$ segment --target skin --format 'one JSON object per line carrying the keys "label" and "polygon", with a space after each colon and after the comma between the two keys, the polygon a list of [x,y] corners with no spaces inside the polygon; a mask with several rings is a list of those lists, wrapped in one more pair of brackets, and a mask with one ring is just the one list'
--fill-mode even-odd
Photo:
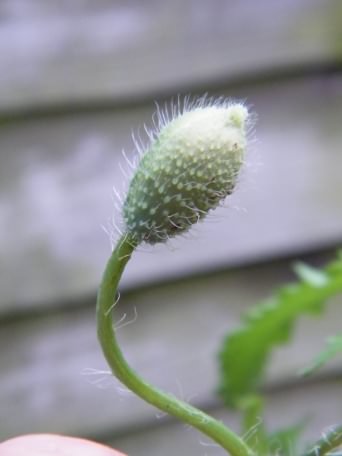
{"label": "skin", "polygon": [[120,452],[95,442],[83,439],[58,435],[48,434],[31,434],[14,438],[6,441],[0,444],[0,456],[73,456],[77,455],[84,456],[128,456]]}

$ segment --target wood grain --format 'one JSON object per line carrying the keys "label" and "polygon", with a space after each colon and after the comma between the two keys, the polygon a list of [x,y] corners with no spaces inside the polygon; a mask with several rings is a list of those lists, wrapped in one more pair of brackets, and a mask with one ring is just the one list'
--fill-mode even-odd
{"label": "wood grain", "polygon": [[[0,402],[0,438],[7,438],[21,433],[42,432],[65,433],[92,437],[119,434],[151,423],[156,424],[156,411],[122,389],[109,373],[96,339],[94,304],[81,308],[61,309],[3,323],[0,328],[0,346],[5,348],[1,353]],[[132,366],[149,381],[195,404],[206,407],[217,403],[216,393],[218,370],[216,355],[224,335],[238,324],[241,312],[258,300],[268,296],[272,288],[289,280],[288,262],[280,261],[252,267],[227,271],[123,294],[115,313],[117,325],[132,322],[118,331],[123,350]],[[297,371],[321,349],[327,336],[340,331],[342,301],[340,296],[333,301],[323,319],[303,318],[295,332],[294,343],[289,347],[276,350],[267,375],[267,386],[278,385],[278,389],[290,382],[298,382]],[[336,359],[325,372],[341,368],[340,360]],[[326,391],[322,383],[322,395]],[[320,258],[310,259],[316,263]]]}
{"label": "wood grain", "polygon": [[341,62],[341,3],[337,0],[325,2],[318,0],[287,1],[280,4],[271,0],[235,2],[216,0],[210,2],[193,0],[168,2],[149,1],[119,2],[104,0],[94,2],[59,2],[57,6],[44,0],[29,0],[19,3],[6,0],[0,6],[0,112],[17,110],[25,108],[52,107],[58,105],[116,100],[134,100],[182,90],[192,91],[209,82],[235,80],[242,77],[265,73],[271,70],[288,71],[297,67],[318,66]]}
{"label": "wood grain", "polygon": [[[45,306],[50,302],[79,298],[96,289],[110,250],[109,239],[100,226],[109,226],[111,217],[120,222],[119,214],[114,208],[112,187],[122,188],[125,180],[118,163],[125,163],[120,153],[123,147],[129,156],[134,149],[130,132],[151,119],[152,104],[140,108],[84,115],[74,115],[9,124],[0,130],[0,232],[4,234],[0,238],[0,312],[12,313],[14,309]],[[205,222],[198,225],[188,237],[157,248],[143,248],[135,255],[123,277],[123,287],[130,287],[275,255],[340,243],[342,230],[342,183],[339,172],[342,167],[340,116],[342,109],[342,84],[338,78],[311,79],[247,88],[233,95],[245,97],[258,115],[257,134],[246,159],[247,163],[236,194],[227,200],[226,208],[219,209]]]}

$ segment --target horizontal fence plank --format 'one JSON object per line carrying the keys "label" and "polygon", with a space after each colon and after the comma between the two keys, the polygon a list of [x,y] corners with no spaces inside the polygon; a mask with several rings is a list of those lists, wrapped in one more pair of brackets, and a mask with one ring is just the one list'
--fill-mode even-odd
{"label": "horizontal fence plank", "polygon": [[[119,223],[120,218],[112,200],[112,185],[120,189],[124,179],[118,163],[125,162],[119,153],[123,147],[132,158],[131,129],[136,130],[145,122],[150,125],[152,106],[145,105],[135,109],[122,109],[111,112],[37,119],[5,125],[0,129],[0,312],[7,313],[20,308],[29,308],[84,296],[96,288],[110,250],[108,237],[101,229],[113,217]],[[245,97],[258,115],[257,142],[252,145],[238,191],[226,201],[228,208],[217,209],[207,222],[199,224],[192,232],[194,240],[178,239],[166,246],[144,247],[134,255],[123,278],[123,288],[133,286],[254,259],[273,254],[277,255],[341,241],[342,225],[342,183],[340,172],[342,165],[340,115],[342,108],[342,90],[341,77],[309,79],[247,88],[233,95]]]}
{"label": "horizontal fence plank", "polygon": [[[128,393],[111,376],[101,354],[96,338],[94,306],[89,306],[57,311],[2,323],[0,330],[1,362],[0,391],[0,438],[28,432],[59,432],[88,435],[114,435],[155,421],[156,411]],[[217,403],[215,392],[218,377],[216,356],[224,335],[238,324],[241,312],[258,300],[268,296],[272,288],[289,279],[288,262],[279,261],[273,263],[223,272],[209,276],[184,280],[175,284],[167,284],[123,294],[116,311],[115,319],[119,324],[132,322],[118,332],[123,350],[132,366],[148,380],[166,390],[202,406]],[[276,350],[267,373],[267,386],[281,385],[297,380],[297,370],[307,364],[322,347],[327,336],[340,331],[342,296],[332,301],[323,319],[303,318],[297,326],[292,346]],[[337,359],[329,364],[328,369],[341,369],[341,360]],[[299,417],[306,414],[294,405]],[[316,263],[320,258],[310,258]],[[127,319],[121,320],[125,313]]]}
{"label": "horizontal fence plank", "polygon": [[341,29],[339,21],[342,6],[338,0],[323,2],[319,0],[292,0],[280,4],[271,0],[235,2],[216,0],[210,2],[193,0],[166,3],[153,0],[121,3],[104,1],[90,2],[60,2],[58,8],[51,2],[32,0],[17,3],[6,0],[0,6],[0,110],[19,110],[24,107],[83,102],[113,99],[126,99],[197,86],[211,80],[236,78],[248,74],[263,73],[275,68],[287,70],[292,67],[341,61]]}
{"label": "horizontal fence plank", "polygon": [[[289,390],[278,391],[274,394],[268,394],[266,400],[266,419],[264,424],[272,431],[285,427],[297,424],[302,420],[309,418],[300,439],[302,451],[306,444],[314,442],[335,425],[341,422],[342,398],[340,381],[328,381],[320,384],[298,386]],[[183,454],[187,456],[224,456],[228,454],[207,438],[190,428],[179,423],[167,423],[163,425],[147,428],[117,438],[109,442],[112,446],[121,450],[131,456],[171,456]],[[226,423],[234,430],[239,430],[238,418],[226,409],[219,408],[209,411],[216,417]],[[276,451],[280,444],[275,439],[271,447]],[[297,454],[293,452],[293,456]]]}

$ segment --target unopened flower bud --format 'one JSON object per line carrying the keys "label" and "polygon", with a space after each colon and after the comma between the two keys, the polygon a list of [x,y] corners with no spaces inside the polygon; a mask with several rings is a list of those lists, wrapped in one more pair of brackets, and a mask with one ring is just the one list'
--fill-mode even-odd
{"label": "unopened flower bud", "polygon": [[180,114],[161,128],[159,132],[141,159],[130,184],[123,208],[123,215],[127,232],[139,243],[143,241],[152,244],[163,242],[176,235],[185,232],[214,208],[228,195],[232,193],[242,164],[246,147],[246,123],[248,116],[248,111],[242,104],[222,103],[218,105],[200,106]]}

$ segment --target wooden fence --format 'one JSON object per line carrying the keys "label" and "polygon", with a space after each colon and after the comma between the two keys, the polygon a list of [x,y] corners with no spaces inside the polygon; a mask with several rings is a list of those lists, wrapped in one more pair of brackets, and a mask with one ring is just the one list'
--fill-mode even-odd
{"label": "wooden fence", "polygon": [[[289,263],[298,256],[319,265],[342,243],[342,2],[321,0],[251,1],[108,1],[48,2],[44,0],[5,1],[0,4],[0,342],[0,439],[23,433],[47,431],[79,435],[109,442],[133,456],[223,454],[195,432],[163,416],[122,389],[108,373],[96,340],[94,306],[96,289],[111,246],[101,226],[114,230],[111,220],[120,217],[114,208],[112,186],[122,187],[121,150],[134,154],[131,131],[140,132],[144,123],[150,125],[155,101],[163,105],[179,94],[223,95],[244,100],[258,116],[255,136],[237,194],[207,222],[196,227],[191,240],[179,239],[167,246],[139,249],[124,275],[117,320],[125,313],[130,324],[120,330],[124,351],[139,372],[162,387],[238,426],[237,417],[224,408],[215,395],[218,373],[216,355],[225,332],[237,325],[242,311],[271,292],[273,288],[293,278]],[[271,363],[265,386],[268,400],[268,420],[274,428],[313,415],[306,434],[307,438],[327,426],[341,421],[342,400],[340,380],[341,364],[337,359],[316,378],[305,383],[296,376],[297,370],[320,349],[327,335],[340,331],[341,297],[332,302],[323,320],[303,319],[298,326],[291,347],[278,350]]]}

